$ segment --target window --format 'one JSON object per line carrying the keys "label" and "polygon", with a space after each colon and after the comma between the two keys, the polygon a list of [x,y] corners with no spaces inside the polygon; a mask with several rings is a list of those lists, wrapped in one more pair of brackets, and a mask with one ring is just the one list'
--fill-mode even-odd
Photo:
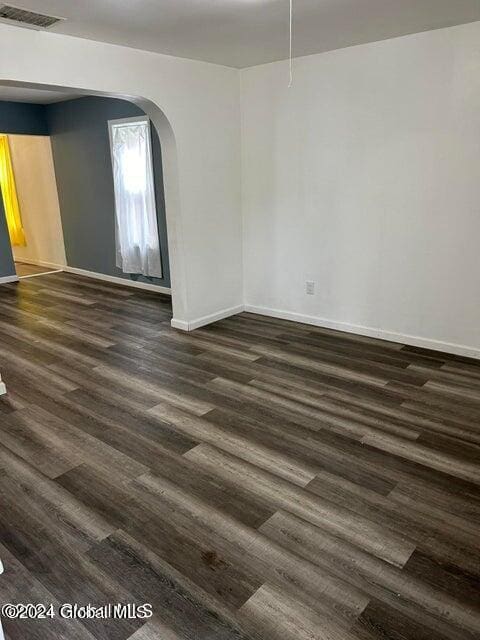
{"label": "window", "polygon": [[162,277],[162,271],[155,198],[150,126],[148,117],[109,121],[109,129],[114,183],[116,230],[116,264],[124,273],[137,274],[153,277]]}

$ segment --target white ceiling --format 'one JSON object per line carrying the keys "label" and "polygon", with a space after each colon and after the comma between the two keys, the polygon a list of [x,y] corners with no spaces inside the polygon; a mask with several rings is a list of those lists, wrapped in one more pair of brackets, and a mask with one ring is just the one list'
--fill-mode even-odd
{"label": "white ceiling", "polygon": [[[235,67],[245,67],[281,59],[288,57],[288,22],[289,0],[10,0],[11,4],[35,11],[66,18],[66,21],[52,27],[51,31],[189,58],[213,62]],[[480,20],[480,0],[294,0],[295,13],[294,44],[295,55],[300,56],[393,37]]]}
{"label": "white ceiling", "polygon": [[46,104],[79,97],[78,93],[74,94],[63,92],[44,90],[31,89],[27,88],[11,86],[0,86],[0,101],[30,102],[40,104]]}

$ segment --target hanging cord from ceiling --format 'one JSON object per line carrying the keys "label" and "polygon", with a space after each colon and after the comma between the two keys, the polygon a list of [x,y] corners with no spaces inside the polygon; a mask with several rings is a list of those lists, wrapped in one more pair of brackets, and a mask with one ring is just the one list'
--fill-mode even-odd
{"label": "hanging cord from ceiling", "polygon": [[288,87],[290,88],[293,83],[293,0],[289,0],[289,82]]}

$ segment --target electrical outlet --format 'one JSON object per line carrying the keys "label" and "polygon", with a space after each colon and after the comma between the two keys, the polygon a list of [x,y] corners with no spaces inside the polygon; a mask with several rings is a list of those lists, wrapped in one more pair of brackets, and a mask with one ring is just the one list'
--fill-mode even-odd
{"label": "electrical outlet", "polygon": [[309,295],[314,295],[315,293],[315,282],[313,281],[306,281],[306,294]]}

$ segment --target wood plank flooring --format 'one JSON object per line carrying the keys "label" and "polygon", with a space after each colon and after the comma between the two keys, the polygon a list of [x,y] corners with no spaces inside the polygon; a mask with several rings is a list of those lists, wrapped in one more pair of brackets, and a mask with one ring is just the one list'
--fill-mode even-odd
{"label": "wood plank flooring", "polygon": [[2,620],[10,640],[154,640],[471,640],[480,638],[480,363],[453,356],[243,313],[187,335],[170,328],[171,306],[166,297],[57,273],[0,286],[0,369],[9,393],[0,399],[0,556],[7,570],[0,578],[0,602],[71,603],[99,606],[109,603],[152,603],[154,614],[151,619]]}
{"label": "wood plank flooring", "polygon": [[15,270],[18,277],[21,278],[40,275],[54,272],[56,270],[24,262],[15,261]]}

